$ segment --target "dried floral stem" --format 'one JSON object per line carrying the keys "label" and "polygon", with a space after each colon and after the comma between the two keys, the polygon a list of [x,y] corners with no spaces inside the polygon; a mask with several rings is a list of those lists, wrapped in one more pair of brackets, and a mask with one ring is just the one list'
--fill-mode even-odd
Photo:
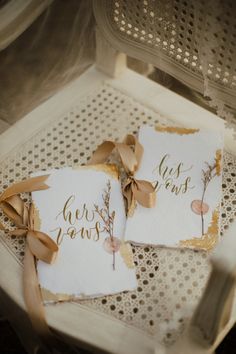
{"label": "dried floral stem", "polygon": [[201,200],[201,213],[200,211],[201,219],[202,234],[203,236],[205,232],[204,231],[204,222],[203,207],[204,200],[206,189],[206,187],[204,187],[204,188]]}
{"label": "dried floral stem", "polygon": [[[110,199],[111,185],[109,180],[107,185],[108,189],[107,194],[104,199],[107,197],[107,200],[105,200],[105,205],[107,209],[108,222],[109,234],[112,242],[112,244],[114,240],[113,237],[113,225],[114,221],[112,217],[111,215],[110,217]],[[113,256],[113,270],[115,270],[115,253],[114,251],[112,252]]]}
{"label": "dried floral stem", "polygon": [[205,195],[207,188],[210,182],[216,175],[216,160],[215,163],[212,165],[210,165],[207,163],[206,162],[207,168],[206,170],[202,170],[203,178],[202,176],[203,187],[203,191],[201,201],[201,214],[200,212],[201,218],[202,230],[202,234],[203,236],[205,232],[204,225],[204,221],[203,206]]}
{"label": "dried floral stem", "polygon": [[[114,227],[115,211],[113,211],[110,215],[110,203],[111,185],[110,180],[108,180],[107,184],[107,188],[104,192],[103,196],[102,196],[104,204],[104,208],[99,209],[97,205],[94,206],[96,211],[101,218],[104,224],[104,227],[106,231],[109,235],[112,243],[113,245],[114,239],[113,231]],[[114,250],[112,251],[113,257],[113,270],[115,270],[115,252]]]}

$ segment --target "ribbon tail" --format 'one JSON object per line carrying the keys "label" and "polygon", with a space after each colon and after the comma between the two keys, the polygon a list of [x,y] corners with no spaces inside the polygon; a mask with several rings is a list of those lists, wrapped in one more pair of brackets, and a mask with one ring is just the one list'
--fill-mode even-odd
{"label": "ribbon tail", "polygon": [[136,180],[136,183],[134,187],[133,186],[133,191],[134,197],[140,205],[144,206],[142,207],[150,208],[154,207],[156,202],[156,192],[154,188],[150,182],[143,180]]}
{"label": "ribbon tail", "polygon": [[44,306],[43,306],[41,294],[38,282],[35,264],[35,259],[29,248],[27,241],[26,243],[24,262],[23,282],[24,288],[24,296],[25,302],[31,321],[33,327],[42,339],[46,339],[52,336],[52,334],[46,322],[45,315]]}
{"label": "ribbon tail", "polygon": [[132,172],[133,173],[137,168],[139,164],[139,162],[131,148],[131,143],[136,142],[136,139],[130,135],[130,138],[126,138],[129,143],[129,145],[124,143],[118,143],[111,141],[106,141],[104,142],[100,145],[98,147],[93,154],[93,155],[88,163],[88,165],[102,164],[102,163],[107,162],[106,161],[114,149],[117,149],[117,151],[119,155],[122,162],[124,168],[128,173]]}
{"label": "ribbon tail", "polygon": [[87,164],[90,165],[101,164],[105,162],[115,147],[115,143],[111,141],[106,141],[99,145],[98,147],[93,154],[93,155]]}
{"label": "ribbon tail", "polygon": [[30,249],[28,242],[26,242],[24,262],[23,280],[24,298],[26,306],[32,326],[37,334],[38,334],[46,354],[56,353],[56,352],[61,353],[64,347],[64,343],[53,332],[49,327],[46,321],[45,312],[41,292],[38,281],[37,273],[36,269],[35,258]]}
{"label": "ribbon tail", "polygon": [[3,211],[17,226],[21,226],[24,224],[23,215],[26,211],[27,213],[27,208],[24,203],[22,199],[17,195],[14,195],[1,202],[1,207]]}
{"label": "ribbon tail", "polygon": [[134,196],[132,184],[132,182],[128,182],[124,185],[123,190],[123,194],[126,201],[127,207],[127,214],[130,218],[134,213],[134,211],[136,206],[136,202]]}
{"label": "ribbon tail", "polygon": [[0,197],[0,202],[16,194],[30,192],[48,189],[49,187],[45,182],[49,176],[50,175],[45,175],[43,176],[39,176],[30,178],[18,183],[16,183],[6,189]]}
{"label": "ribbon tail", "polygon": [[30,230],[27,234],[27,242],[29,246],[31,253],[38,259],[46,263],[51,264],[55,261],[58,251],[58,247],[56,243],[46,234],[42,232],[38,231],[34,231]]}
{"label": "ribbon tail", "polygon": [[127,145],[123,143],[116,143],[115,147],[116,147],[126,173],[131,173],[133,174],[136,170],[138,166],[139,162],[137,160],[135,155],[130,146]]}
{"label": "ribbon tail", "polygon": [[127,215],[130,217],[132,217],[134,214],[136,206],[137,205],[136,200],[133,193],[131,193],[131,196],[128,204],[127,205]]}
{"label": "ribbon tail", "polygon": [[128,134],[125,139],[124,142],[125,144],[129,146],[133,146],[134,150],[134,154],[137,162],[137,165],[135,167],[135,172],[139,167],[142,159],[143,153],[143,147],[139,142],[138,140],[134,135]]}
{"label": "ribbon tail", "polygon": [[4,225],[0,222],[0,230],[6,231],[5,230],[5,229]]}

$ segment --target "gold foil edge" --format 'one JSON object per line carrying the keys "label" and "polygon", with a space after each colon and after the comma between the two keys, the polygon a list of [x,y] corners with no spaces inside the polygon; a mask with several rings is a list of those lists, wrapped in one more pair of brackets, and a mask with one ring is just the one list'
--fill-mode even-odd
{"label": "gold foil edge", "polygon": [[216,244],[218,242],[219,236],[218,237],[219,229],[219,208],[218,208],[213,211],[212,216],[211,222],[206,233],[200,237],[195,237],[191,239],[185,240],[180,241],[180,246],[185,247],[196,249],[202,249],[207,251],[212,249]]}
{"label": "gold foil edge", "polygon": [[47,289],[43,288],[41,288],[41,292],[43,300],[44,301],[52,301],[56,302],[61,301],[66,301],[73,300],[75,297],[71,295],[58,293],[54,293]]}
{"label": "gold foil edge", "polygon": [[221,149],[219,149],[217,150],[216,151],[215,161],[216,165],[216,172],[217,176],[220,176],[221,172],[222,157],[222,153]]}
{"label": "gold foil edge", "polygon": [[132,247],[131,247],[130,243],[122,241],[120,248],[120,254],[123,260],[127,267],[131,269],[135,268],[133,257]]}
{"label": "gold foil edge", "polygon": [[193,134],[199,132],[199,129],[189,128],[180,127],[168,126],[156,126],[155,129],[156,131],[161,132],[165,132],[174,134],[183,135]]}
{"label": "gold foil edge", "polygon": [[91,165],[83,166],[73,167],[73,170],[90,169],[101,172],[104,172],[109,175],[113,178],[118,180],[119,178],[119,174],[117,166],[113,164],[98,164],[96,165]]}

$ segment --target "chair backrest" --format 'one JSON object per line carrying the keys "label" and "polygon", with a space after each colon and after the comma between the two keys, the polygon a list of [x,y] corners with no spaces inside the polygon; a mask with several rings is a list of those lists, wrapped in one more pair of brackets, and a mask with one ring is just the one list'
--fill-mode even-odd
{"label": "chair backrest", "polygon": [[[236,110],[236,2],[232,0],[221,1],[169,0],[100,0],[94,0],[94,12],[98,26],[103,35],[112,46],[130,56],[152,64],[185,84],[189,87],[209,97],[212,101],[212,105],[218,106],[218,113],[224,116],[223,107],[229,106]],[[232,118],[232,110],[228,117]]]}

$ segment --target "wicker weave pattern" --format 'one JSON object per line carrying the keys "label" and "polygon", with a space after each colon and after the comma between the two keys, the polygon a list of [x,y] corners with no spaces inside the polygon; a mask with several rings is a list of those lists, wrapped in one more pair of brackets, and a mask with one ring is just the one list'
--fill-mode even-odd
{"label": "wicker weave pattern", "polygon": [[[97,145],[107,138],[121,140],[125,134],[129,132],[136,133],[140,124],[173,124],[150,109],[105,83],[81,100],[65,114],[61,116],[52,124],[28,140],[26,144],[19,149],[12,151],[0,168],[0,189],[4,189],[10,184],[28,177],[31,172],[55,167],[72,166],[85,163]],[[207,253],[187,250],[145,247],[134,247],[133,251],[137,268],[137,276],[139,283],[137,291],[83,301],[84,305],[117,318],[129,324],[139,328],[153,335],[158,335],[160,339],[167,343],[173,342],[181,332],[200,297],[209,272]],[[229,154],[225,153],[224,160],[222,211],[222,234],[229,225],[236,214],[236,199],[235,195],[236,183],[235,165],[236,158]],[[24,253],[24,239],[2,236],[1,239],[21,263]],[[0,213],[1,221],[8,222],[6,218]]]}

